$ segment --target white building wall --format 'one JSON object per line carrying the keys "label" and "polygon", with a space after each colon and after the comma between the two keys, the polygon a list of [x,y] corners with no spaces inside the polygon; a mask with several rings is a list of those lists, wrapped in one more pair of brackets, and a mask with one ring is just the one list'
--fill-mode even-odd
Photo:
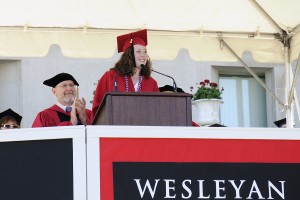
{"label": "white building wall", "polygon": [[0,59],[0,112],[1,112],[9,108],[13,109],[15,112],[20,113],[22,112],[22,95],[21,91],[22,89],[20,71],[19,61],[13,60],[5,60],[1,61]]}
{"label": "white building wall", "polygon": [[[33,121],[38,112],[56,103],[56,99],[51,92],[51,88],[42,84],[43,81],[61,72],[66,72],[73,75],[80,85],[80,96],[87,100],[87,108],[91,109],[92,105],[90,102],[93,98],[93,92],[96,86],[97,81],[102,75],[106,71],[119,59],[119,54],[115,53],[112,58],[106,59],[94,59],[66,58],[61,54],[60,47],[56,45],[52,45],[49,50],[48,54],[44,57],[19,58],[18,61],[6,62],[0,65],[0,87],[1,91],[5,91],[6,94],[1,93],[0,107],[2,111],[10,107],[23,116],[22,125],[23,128],[31,127]],[[178,87],[182,88],[185,92],[190,93],[190,85],[195,88],[196,84],[205,79],[209,79],[213,81],[218,81],[218,73],[230,68],[229,73],[236,68],[240,68],[243,66],[238,62],[201,62],[195,61],[190,58],[188,50],[182,48],[178,53],[176,60],[152,60],[153,68],[159,72],[167,74],[175,79]],[[257,63],[252,59],[251,54],[245,53],[243,60],[251,67],[268,69],[266,75],[266,81],[270,88],[284,101],[284,66],[275,64],[265,64]],[[279,111],[278,106],[272,98],[267,93],[267,105],[268,127],[274,126],[272,122],[284,117],[285,113]],[[159,86],[163,86],[167,84],[172,85],[172,80],[159,74],[153,73],[153,77],[157,80]],[[0,58],[0,60],[12,60],[9,58]],[[297,116],[295,115],[296,122],[298,122]],[[149,54],[151,58],[151,52]]]}

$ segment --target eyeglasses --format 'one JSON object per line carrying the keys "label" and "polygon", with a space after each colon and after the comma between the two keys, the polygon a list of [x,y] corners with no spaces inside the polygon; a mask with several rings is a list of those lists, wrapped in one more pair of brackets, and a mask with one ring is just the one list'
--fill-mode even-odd
{"label": "eyeglasses", "polygon": [[66,88],[69,86],[71,88],[75,88],[75,85],[73,84],[64,84],[60,85],[57,85],[60,87],[65,89]]}
{"label": "eyeglasses", "polygon": [[14,129],[19,128],[19,125],[13,125],[5,124],[1,124],[0,127],[3,128],[10,129]]}

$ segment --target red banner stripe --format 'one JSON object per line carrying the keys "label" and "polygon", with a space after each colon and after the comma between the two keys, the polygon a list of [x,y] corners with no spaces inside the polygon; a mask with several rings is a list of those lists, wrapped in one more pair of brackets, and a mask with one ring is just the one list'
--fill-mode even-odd
{"label": "red banner stripe", "polygon": [[129,139],[127,138],[100,138],[100,167],[101,173],[100,177],[101,199],[108,200],[113,200],[113,184],[112,163],[125,161],[130,162],[241,162],[245,163],[249,162],[254,163],[300,163],[300,141],[294,140],[253,140],[231,139],[179,139],[137,138]]}

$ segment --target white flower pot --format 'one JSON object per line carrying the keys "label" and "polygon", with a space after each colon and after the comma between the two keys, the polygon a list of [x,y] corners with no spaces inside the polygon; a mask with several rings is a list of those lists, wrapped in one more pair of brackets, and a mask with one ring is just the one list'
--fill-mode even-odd
{"label": "white flower pot", "polygon": [[218,99],[201,99],[193,101],[192,100],[192,105],[196,107],[195,115],[193,120],[197,123],[203,126],[208,125],[217,124],[215,123],[220,124],[220,106],[223,102],[222,100]]}

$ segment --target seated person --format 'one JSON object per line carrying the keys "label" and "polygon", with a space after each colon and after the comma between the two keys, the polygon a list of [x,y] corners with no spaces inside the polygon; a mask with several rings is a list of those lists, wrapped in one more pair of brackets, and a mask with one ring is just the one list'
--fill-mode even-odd
{"label": "seated person", "polygon": [[0,130],[16,128],[20,128],[20,124],[22,119],[22,116],[21,116],[15,112],[11,109],[10,108],[0,113]]}
{"label": "seated person", "polygon": [[86,102],[84,98],[81,99],[77,98],[78,90],[75,86],[79,86],[78,82],[77,82],[73,76],[67,73],[61,73],[43,82],[44,85],[52,87],[52,93],[56,96],[57,100],[56,104],[38,113],[33,123],[32,127],[43,127],[60,126],[83,125],[91,125],[91,111],[86,108]]}

